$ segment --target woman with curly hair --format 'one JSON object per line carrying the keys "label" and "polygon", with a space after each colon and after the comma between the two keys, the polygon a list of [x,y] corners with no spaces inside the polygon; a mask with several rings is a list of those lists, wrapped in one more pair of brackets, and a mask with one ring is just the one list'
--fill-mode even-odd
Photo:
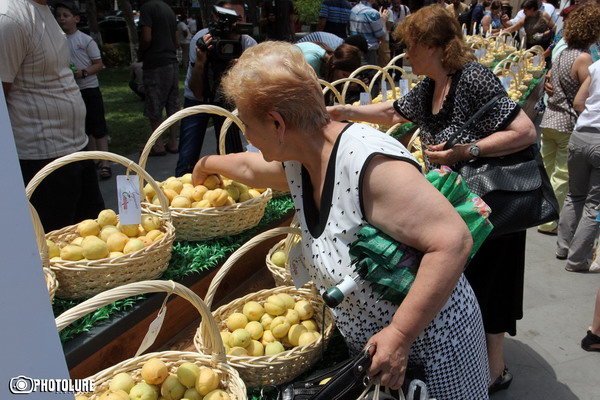
{"label": "woman with curly hair", "polygon": [[[414,74],[427,76],[405,96],[396,101],[360,106],[335,106],[328,109],[333,120],[356,120],[388,125],[408,121],[414,122],[420,129],[426,163],[431,169],[443,164],[453,168],[478,157],[496,157],[511,154],[528,147],[536,141],[536,132],[532,122],[515,102],[510,99],[499,80],[488,68],[476,62],[465,42],[458,21],[437,4],[419,10],[405,19],[398,29],[407,47],[407,55]],[[485,241],[464,272],[473,288],[482,311],[491,380],[490,393],[509,387],[513,377],[506,368],[503,357],[504,334],[516,335],[516,321],[522,318],[525,241],[525,230],[514,233],[494,236]],[[445,142],[474,114],[496,95],[502,95],[489,112],[463,132],[455,146],[444,151]]]}
{"label": "woman with curly hair", "polygon": [[[582,83],[589,75],[588,68],[592,63],[592,58],[588,51],[589,47],[597,41],[600,36],[600,6],[595,2],[589,2],[581,5],[571,13],[566,21],[563,34],[568,47],[555,58],[550,77],[554,90],[553,95],[549,97],[548,104],[540,125],[541,129],[541,152],[545,167],[561,209],[568,189],[569,172],[567,166],[568,142],[577,120],[577,113],[573,107],[574,98]],[[540,233],[557,234],[557,220],[537,227]],[[557,257],[565,260],[567,253],[567,247],[559,246]],[[581,265],[577,265],[570,268],[581,269]]]}
{"label": "woman with curly hair", "polygon": [[[598,176],[600,166],[598,162],[600,151],[598,136],[600,129],[598,101],[599,95],[598,84],[600,67],[598,61],[591,65],[591,56],[581,50],[586,48],[600,37],[600,5],[590,2],[579,6],[570,16],[565,27],[565,39],[570,46],[560,54],[561,59],[565,58],[562,54],[578,54],[570,69],[566,68],[569,75],[567,79],[580,89],[569,105],[577,112],[583,112],[577,119],[572,134],[567,135],[568,145],[567,167],[570,175],[567,194],[560,217],[558,229],[557,257],[567,260],[565,270],[573,272],[587,272],[591,270],[590,266],[593,255],[593,247],[598,231],[597,217],[600,199]],[[560,85],[565,86],[564,82],[555,82],[553,73],[552,77],[555,87],[551,102],[560,92]]]}

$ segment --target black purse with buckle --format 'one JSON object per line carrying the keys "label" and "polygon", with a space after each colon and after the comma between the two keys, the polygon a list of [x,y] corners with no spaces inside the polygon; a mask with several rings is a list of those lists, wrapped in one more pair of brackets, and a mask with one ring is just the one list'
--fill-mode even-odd
{"label": "black purse with buckle", "polygon": [[[357,355],[332,367],[320,370],[312,374],[305,380],[278,387],[268,386],[262,389],[262,399],[275,398],[267,395],[276,392],[276,400],[354,400],[360,397],[371,383],[367,373],[371,363],[371,356],[368,348]],[[407,391],[410,383],[414,379],[425,381],[424,366],[409,366],[406,372],[403,390]],[[388,391],[388,393],[381,392],[379,396],[380,400],[391,399],[399,399],[398,391]],[[367,399],[371,397],[372,391],[364,395]],[[421,399],[419,394],[415,399]],[[374,386],[373,390],[377,390]]]}
{"label": "black purse with buckle", "polygon": [[[320,370],[311,375],[304,381],[292,383],[281,388],[277,400],[333,400],[356,399],[363,391],[368,382],[367,372],[371,363],[371,357],[368,350],[363,350],[361,353],[332,367]],[[322,380],[330,378],[325,384],[321,384]]]}
{"label": "black purse with buckle", "polygon": [[[463,164],[458,167],[458,171],[465,180],[469,189],[482,198],[490,207],[492,211],[489,218],[494,227],[490,237],[515,232],[558,219],[559,215],[559,206],[543,164],[539,150],[535,143],[525,149],[512,154],[498,157],[482,157]],[[458,141],[462,133],[474,122],[492,107],[498,99],[505,95],[501,94],[495,96],[476,113],[454,134],[450,137],[444,146],[444,150],[452,148]]]}

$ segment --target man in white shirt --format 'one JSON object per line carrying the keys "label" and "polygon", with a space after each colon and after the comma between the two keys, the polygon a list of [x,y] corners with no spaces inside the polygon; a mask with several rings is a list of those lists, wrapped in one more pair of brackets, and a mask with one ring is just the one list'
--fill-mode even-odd
{"label": "man in white shirt", "polygon": [[[85,132],[85,106],[70,67],[71,58],[67,39],[47,5],[47,0],[0,0],[0,74],[23,176],[24,182],[28,183],[39,170],[54,159],[85,149],[89,140]],[[34,193],[31,201],[39,214],[46,232],[64,227],[88,218],[94,218],[105,207],[99,188],[94,164],[91,159],[63,166],[42,181]]]}
{"label": "man in white shirt", "polygon": [[182,58],[181,65],[186,71],[189,64],[189,52],[190,42],[192,35],[188,26],[186,22],[187,19],[185,15],[181,15],[178,17],[179,21],[177,25],[177,30],[179,37],[179,41],[181,48],[182,54]]}

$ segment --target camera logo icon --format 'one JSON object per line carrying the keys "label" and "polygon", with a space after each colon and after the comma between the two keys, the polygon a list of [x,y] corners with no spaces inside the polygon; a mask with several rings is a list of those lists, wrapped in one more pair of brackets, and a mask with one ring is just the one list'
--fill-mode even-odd
{"label": "camera logo icon", "polygon": [[34,389],[34,383],[33,379],[22,375],[12,378],[9,382],[9,389],[11,393],[16,394],[27,394],[31,393]]}

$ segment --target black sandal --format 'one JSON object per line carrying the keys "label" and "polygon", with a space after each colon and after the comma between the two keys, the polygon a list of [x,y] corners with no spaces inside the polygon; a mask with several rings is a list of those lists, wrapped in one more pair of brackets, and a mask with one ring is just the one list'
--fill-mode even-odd
{"label": "black sandal", "polygon": [[[596,352],[600,352],[600,336],[598,336],[594,334],[589,330],[588,329],[586,337],[583,338],[581,342],[581,346],[585,351]],[[599,346],[597,347],[591,347],[595,345]]]}
{"label": "black sandal", "polygon": [[513,376],[508,370],[506,366],[503,371],[499,377],[489,386],[488,391],[489,395],[502,390],[508,389],[513,380]]}
{"label": "black sandal", "polygon": [[110,166],[102,166],[100,167],[99,168],[99,178],[102,180],[107,180],[111,178],[112,176],[112,170]]}

